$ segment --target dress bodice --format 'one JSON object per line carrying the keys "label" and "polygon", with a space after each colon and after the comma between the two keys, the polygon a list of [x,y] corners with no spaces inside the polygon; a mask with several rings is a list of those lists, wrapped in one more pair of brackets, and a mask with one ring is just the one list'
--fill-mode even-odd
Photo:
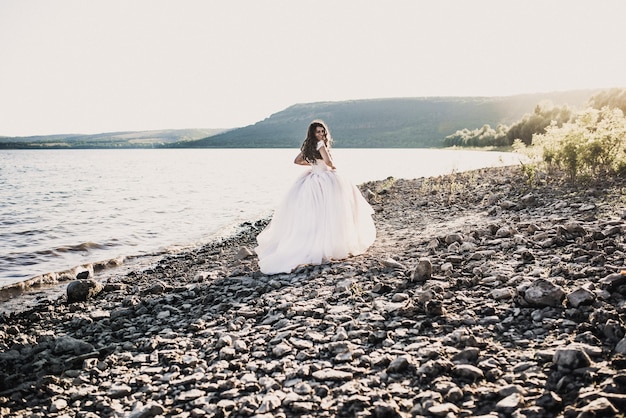
{"label": "dress bodice", "polygon": [[316,173],[320,173],[325,172],[330,170],[330,167],[321,159],[316,159],[314,164],[311,165],[312,169],[312,172]]}

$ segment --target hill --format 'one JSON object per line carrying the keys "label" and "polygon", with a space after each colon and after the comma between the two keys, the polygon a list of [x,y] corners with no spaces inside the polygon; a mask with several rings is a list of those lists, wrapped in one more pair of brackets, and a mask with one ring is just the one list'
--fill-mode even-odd
{"label": "hill", "polygon": [[597,90],[579,90],[573,91],[531,94],[501,97],[449,97],[376,99],[302,104],[296,104],[255,124],[221,133],[202,140],[171,144],[172,147],[213,147],[217,148],[262,147],[298,147],[305,136],[308,125],[312,119],[323,119],[329,126],[337,147],[382,147],[386,148],[403,147],[441,147],[446,136],[464,128],[474,129],[487,124],[495,127],[499,124],[511,124],[527,113],[531,113],[537,104],[549,100],[555,105],[568,105],[574,108],[582,107]]}
{"label": "hill", "polygon": [[87,135],[75,134],[64,134],[41,136],[17,137],[0,137],[0,149],[31,149],[54,148],[145,148],[158,147],[173,143],[179,143],[183,144],[187,141],[192,141],[207,137],[224,131],[224,129],[171,129],[164,130],[104,133]]}
{"label": "hill", "polygon": [[487,124],[495,128],[499,124],[510,125],[529,113],[541,102],[550,101],[555,105],[568,105],[575,109],[585,106],[593,95],[601,90],[597,89],[531,94],[500,97],[448,97],[394,98],[296,104],[252,125],[231,130],[219,129],[179,129],[106,133],[87,135],[73,134],[21,137],[0,137],[0,149],[96,148],[288,148],[299,147],[305,135],[308,124],[314,119],[323,119],[328,123],[337,147],[354,148],[417,148],[444,147],[444,137],[464,128],[475,129]]}

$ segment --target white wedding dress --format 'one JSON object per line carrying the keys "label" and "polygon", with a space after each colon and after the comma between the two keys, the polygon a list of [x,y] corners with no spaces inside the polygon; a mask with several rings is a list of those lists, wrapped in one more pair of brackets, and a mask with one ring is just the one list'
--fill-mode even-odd
{"label": "white wedding dress", "polygon": [[258,246],[254,249],[259,259],[260,270],[265,274],[290,273],[296,266],[310,264],[321,264],[333,259],[341,259],[365,252],[374,241],[376,236],[376,229],[372,218],[373,210],[357,187],[326,165],[323,160],[316,160],[316,164],[311,165],[311,169],[299,177],[275,212],[269,224],[257,237]]}

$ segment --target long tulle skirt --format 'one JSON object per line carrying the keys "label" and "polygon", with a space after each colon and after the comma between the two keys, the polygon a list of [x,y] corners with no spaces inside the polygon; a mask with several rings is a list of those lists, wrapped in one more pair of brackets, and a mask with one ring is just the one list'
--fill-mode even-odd
{"label": "long tulle skirt", "polygon": [[328,170],[325,165],[317,164],[309,171],[300,176],[288,192],[285,198],[275,211],[271,223],[257,236],[258,246],[254,249],[259,258],[259,266],[261,271],[266,274],[289,273],[297,266],[307,264],[320,264],[335,259],[341,259],[365,252],[375,239],[376,231],[372,217],[373,211],[357,187],[334,171]]}

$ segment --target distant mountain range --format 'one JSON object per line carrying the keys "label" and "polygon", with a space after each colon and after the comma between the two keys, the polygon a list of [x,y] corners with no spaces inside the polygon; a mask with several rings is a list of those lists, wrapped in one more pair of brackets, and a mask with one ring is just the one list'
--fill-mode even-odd
{"label": "distant mountain range", "polygon": [[567,105],[575,110],[585,107],[589,99],[600,90],[596,89],[496,97],[442,97],[377,99],[299,104],[294,105],[252,125],[229,130],[219,129],[199,129],[109,133],[94,135],[59,135],[13,138],[0,137],[0,148],[138,148],[142,147],[187,148],[286,148],[299,147],[306,134],[307,125],[314,119],[322,119],[328,124],[337,147],[350,147],[417,148],[442,147],[444,138],[460,129],[475,129],[487,124],[495,128],[498,124],[509,125],[519,120],[527,113],[531,113],[538,104],[548,100],[558,106]]}
{"label": "distant mountain range", "polygon": [[168,144],[199,140],[225,131],[225,129],[171,129],[165,130],[118,132],[86,135],[78,134],[62,134],[42,136],[18,137],[0,137],[0,149],[29,149],[62,148],[147,148],[162,147]]}

